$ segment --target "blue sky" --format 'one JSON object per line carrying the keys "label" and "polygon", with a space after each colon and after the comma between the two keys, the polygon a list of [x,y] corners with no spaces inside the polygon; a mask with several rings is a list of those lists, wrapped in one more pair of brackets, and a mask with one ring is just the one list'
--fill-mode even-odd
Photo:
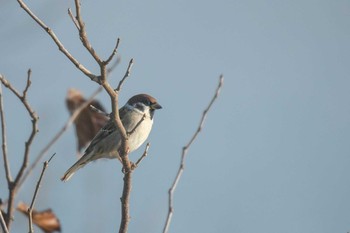
{"label": "blue sky", "polygon": [[[116,86],[123,75],[130,59],[136,59],[131,76],[124,85],[120,98],[123,105],[131,95],[145,92],[154,96],[164,108],[156,113],[154,127],[149,139],[151,143],[149,155],[134,173],[131,200],[131,215],[130,232],[161,232],[167,212],[167,193],[179,165],[181,149],[195,130],[203,110],[212,96],[221,73],[225,75],[225,83],[220,97],[209,114],[204,130],[190,149],[184,174],[175,194],[175,212],[170,232],[307,233],[350,232],[350,177],[348,169],[350,162],[350,91],[350,1],[230,1],[226,0],[210,1],[109,1],[98,3],[87,0],[82,3],[82,11],[91,43],[102,57],[108,57],[114,46],[117,36],[121,38],[119,54],[123,60],[110,77],[111,84]],[[68,116],[64,101],[67,90],[72,87],[80,89],[88,96],[98,87],[81,74],[59,51],[51,39],[20,8],[15,1],[1,1],[0,16],[1,53],[0,72],[18,88],[24,88],[27,68],[32,68],[32,86],[29,92],[29,100],[40,116],[40,131],[32,149],[32,159],[63,125]],[[59,179],[67,168],[76,161],[74,132],[71,128],[49,152],[57,153],[48,170],[36,205],[38,209],[52,208],[60,218],[64,232],[114,232],[119,226],[122,182],[121,165],[115,160],[98,161],[82,169],[68,183],[62,183]],[[98,72],[98,67],[83,48],[67,12],[68,7],[73,8],[73,1],[41,1],[28,1],[28,5],[52,28],[66,47],[76,58],[93,72]],[[20,164],[24,141],[29,133],[29,121],[19,102],[4,89],[12,172],[16,171]],[[29,201],[41,168],[39,166],[24,186],[16,201]],[[27,220],[17,212],[13,232],[27,231]],[[104,92],[97,97],[110,109],[109,98]],[[135,160],[142,153],[141,149],[129,156]],[[2,185],[0,192],[2,199],[6,193],[6,187]],[[0,175],[0,182],[4,185],[4,175]]]}

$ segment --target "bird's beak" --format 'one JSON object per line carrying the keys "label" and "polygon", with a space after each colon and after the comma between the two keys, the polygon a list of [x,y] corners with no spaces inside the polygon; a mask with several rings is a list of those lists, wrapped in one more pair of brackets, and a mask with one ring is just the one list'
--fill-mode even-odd
{"label": "bird's beak", "polygon": [[155,103],[151,105],[151,108],[154,109],[162,109],[162,106],[157,103]]}

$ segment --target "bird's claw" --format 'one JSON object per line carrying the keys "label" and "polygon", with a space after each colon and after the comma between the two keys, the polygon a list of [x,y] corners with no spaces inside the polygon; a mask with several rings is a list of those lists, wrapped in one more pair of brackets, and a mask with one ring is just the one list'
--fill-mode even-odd
{"label": "bird's claw", "polygon": [[[130,161],[130,171],[132,171],[137,168],[137,164]],[[125,174],[127,173],[125,170],[124,166],[122,169],[122,173]]]}

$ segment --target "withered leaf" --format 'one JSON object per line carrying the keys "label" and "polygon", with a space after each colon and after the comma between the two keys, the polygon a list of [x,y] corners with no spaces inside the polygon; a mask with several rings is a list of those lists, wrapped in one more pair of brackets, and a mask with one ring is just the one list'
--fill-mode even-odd
{"label": "withered leaf", "polygon": [[[86,147],[101,128],[105,125],[109,118],[104,115],[92,110],[88,105],[87,107],[82,110],[74,122],[76,131],[77,141],[78,142],[77,149],[80,153],[82,149]],[[74,111],[87,101],[79,90],[73,89],[69,89],[67,95],[66,100],[66,104],[69,111],[71,115],[75,112]],[[93,100],[90,104],[103,112],[105,112],[103,107],[97,100]]]}
{"label": "withered leaf", "polygon": [[[33,223],[46,233],[51,233],[56,231],[61,232],[61,226],[59,220],[50,208],[42,211],[38,211],[33,209],[32,213],[32,217]],[[27,217],[29,216],[27,211],[29,207],[29,206],[22,202],[18,204],[17,209],[19,211],[26,215]]]}

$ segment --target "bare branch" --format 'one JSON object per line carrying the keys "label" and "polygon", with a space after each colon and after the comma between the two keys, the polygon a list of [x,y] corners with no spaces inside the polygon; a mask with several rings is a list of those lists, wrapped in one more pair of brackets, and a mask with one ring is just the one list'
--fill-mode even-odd
{"label": "bare branch", "polygon": [[[18,91],[2,76],[0,76],[0,80],[3,84],[5,86],[15,94],[20,100],[26,109],[31,119],[32,125],[32,130],[28,139],[25,143],[25,149],[22,164],[18,172],[14,181],[8,183],[9,189],[9,198],[7,211],[6,222],[8,228],[10,228],[12,216],[14,208],[13,209],[14,200],[17,190],[17,186],[28,164],[30,148],[35,136],[38,131],[38,117],[27,101],[26,97],[26,93],[29,87],[30,83],[31,82],[27,81],[27,85],[23,92],[23,95],[20,95]],[[28,72],[28,80],[30,76],[30,72]]]}
{"label": "bare branch", "polygon": [[[127,134],[125,129],[122,123],[119,115],[118,104],[118,94],[110,85],[105,79],[102,79],[102,84],[105,89],[110,96],[112,104],[112,111],[111,118],[116,126],[116,130],[118,130],[120,134],[120,139],[121,139],[120,143],[119,154],[121,158],[123,166],[123,170],[125,171],[123,181],[124,179],[122,197],[120,198],[121,202],[121,221],[119,231],[119,233],[126,233],[128,229],[128,225],[130,220],[130,215],[129,210],[130,212],[129,204],[130,200],[131,186],[132,174],[131,165],[130,161],[128,157],[129,149],[129,145],[127,139]],[[101,77],[106,77],[102,75]]]}
{"label": "bare branch", "polygon": [[130,209],[129,205],[130,201],[131,183],[131,177],[132,173],[130,161],[129,162],[128,156],[123,156],[122,159],[124,171],[125,171],[123,180],[124,180],[122,197],[121,198],[121,205],[122,203],[121,210],[122,216],[119,231],[119,233],[126,233],[128,229],[128,225],[130,220],[130,212],[129,214]]}
{"label": "bare branch", "polygon": [[150,146],[150,143],[147,143],[147,144],[144,151],[142,155],[137,161],[138,162],[134,163],[132,169],[133,169],[137,168],[141,161],[148,155],[148,151]]}
{"label": "bare branch", "polygon": [[130,215],[129,210],[130,212],[129,204],[130,200],[131,186],[132,174],[131,165],[130,161],[128,157],[129,149],[129,145],[127,139],[127,134],[125,129],[122,123],[119,115],[118,104],[118,93],[114,91],[112,87],[106,81],[101,85],[103,85],[108,94],[110,95],[112,103],[112,112],[111,117],[113,121],[116,125],[116,129],[118,130],[120,134],[121,144],[119,150],[119,154],[121,158],[123,166],[123,170],[125,171],[123,180],[124,180],[122,197],[120,198],[121,202],[121,221],[119,231],[119,233],[126,233],[128,229],[128,225],[130,220]]}
{"label": "bare branch", "polygon": [[31,69],[28,69],[27,74],[27,81],[26,86],[24,90],[22,95],[24,99],[25,97],[26,99],[26,95],[29,88],[31,84],[31,79],[30,81],[31,75]]}
{"label": "bare branch", "polygon": [[120,80],[118,87],[114,90],[118,92],[119,92],[124,82],[130,75],[131,69],[133,65],[134,61],[132,58],[129,63],[128,67],[124,76],[121,81]]}
{"label": "bare branch", "polygon": [[68,8],[68,13],[73,22],[79,32],[80,28],[79,24],[76,19],[73,15],[73,14],[70,8]]}
{"label": "bare branch", "polygon": [[111,117],[109,116],[111,115],[101,110],[90,104],[89,106],[92,111],[93,109],[93,111],[98,113],[107,117]]}
{"label": "bare branch", "polygon": [[55,155],[57,153],[54,153],[50,158],[49,160],[44,162],[43,165],[42,171],[41,173],[35,189],[31,204],[29,208],[28,207],[29,223],[29,233],[33,233],[34,232],[33,223],[33,219],[32,214],[35,202],[37,197],[38,191],[39,191],[42,180],[43,177],[46,170],[48,166],[48,165],[52,159]]}
{"label": "bare branch", "polygon": [[117,56],[117,58],[107,70],[108,75],[110,72],[111,74],[111,71],[115,69],[116,66],[120,64],[121,59],[120,56]]}
{"label": "bare branch", "polygon": [[82,72],[87,76],[93,81],[100,83],[100,81],[99,76],[94,75],[94,74],[85,67],[75,58],[73,56],[63,45],[56,35],[55,35],[54,31],[50,28],[39,18],[35,15],[23,1],[24,0],[17,0],[17,1],[23,10],[27,12],[27,13],[40,27],[44,29],[53,40],[58,47],[61,52]]}
{"label": "bare branch", "polygon": [[120,39],[121,38],[118,38],[114,49],[112,53],[107,60],[103,62],[105,65],[108,65],[116,54],[117,54],[117,50],[119,45]]}
{"label": "bare branch", "polygon": [[102,61],[93,48],[91,44],[88,39],[85,27],[85,23],[83,21],[81,16],[81,12],[80,8],[81,8],[80,0],[75,0],[76,14],[76,20],[78,23],[80,29],[79,32],[81,42],[98,64],[100,65],[103,63]]}
{"label": "bare branch", "polygon": [[135,131],[139,126],[145,119],[146,118],[146,114],[144,114],[137,124],[135,126],[130,132],[127,132],[128,137],[135,132]]}
{"label": "bare branch", "polygon": [[0,224],[2,229],[4,233],[9,233],[9,231],[6,225],[6,223],[2,213],[2,211],[0,208]]}
{"label": "bare branch", "polygon": [[[11,173],[10,169],[10,165],[8,160],[7,147],[7,142],[6,127],[4,110],[3,99],[2,89],[2,85],[0,83],[0,114],[1,118],[2,136],[2,147],[4,164],[6,177],[7,182],[9,185],[12,181]],[[3,77],[0,73],[0,77],[3,78]]]}
{"label": "bare branch", "polygon": [[172,218],[174,210],[173,203],[173,198],[175,190],[184,170],[185,160],[185,158],[187,154],[189,148],[197,137],[197,136],[200,132],[204,124],[207,114],[215,100],[216,100],[221,90],[223,83],[223,75],[221,75],[219,79],[219,83],[216,89],[216,91],[208,106],[203,112],[199,125],[196,131],[193,135],[189,142],[184,146],[182,150],[181,161],[177,174],[174,179],[173,183],[168,192],[169,196],[168,210],[168,214],[166,220],[165,225],[163,229],[163,233],[164,233],[168,232],[169,228]]}
{"label": "bare branch", "polygon": [[4,86],[10,90],[13,94],[22,101],[22,97],[20,93],[12,86],[4,76],[0,76],[0,80]]}

